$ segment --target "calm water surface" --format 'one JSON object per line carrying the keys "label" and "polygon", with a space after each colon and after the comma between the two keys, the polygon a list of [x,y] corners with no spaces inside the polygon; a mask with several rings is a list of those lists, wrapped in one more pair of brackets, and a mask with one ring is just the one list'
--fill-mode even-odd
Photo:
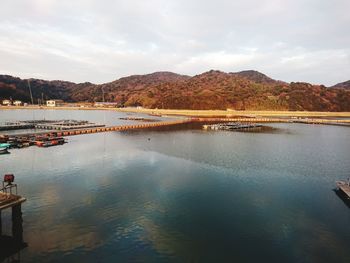
{"label": "calm water surface", "polygon": [[[50,148],[33,147],[12,151],[10,155],[0,155],[0,173],[14,172],[21,193],[29,200],[22,206],[24,239],[29,245],[21,253],[21,262],[350,262],[350,208],[333,191],[335,180],[350,177],[350,128],[345,127],[295,124],[274,124],[275,131],[260,133],[247,133],[188,129],[184,130],[120,132],[85,135],[68,138],[69,144]],[[101,113],[76,111],[71,118],[99,120]],[[11,234],[10,213],[2,214],[4,234]],[[0,121],[11,115],[23,120],[22,111],[1,111]],[[115,122],[121,113],[107,112],[106,123]]]}

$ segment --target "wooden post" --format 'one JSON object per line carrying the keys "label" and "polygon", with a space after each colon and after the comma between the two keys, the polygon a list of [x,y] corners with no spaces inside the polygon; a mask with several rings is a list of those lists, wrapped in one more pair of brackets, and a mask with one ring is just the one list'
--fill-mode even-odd
{"label": "wooden post", "polygon": [[23,243],[23,230],[22,221],[23,223],[21,208],[21,204],[19,204],[17,205],[12,207],[12,235],[15,241],[19,243]]}

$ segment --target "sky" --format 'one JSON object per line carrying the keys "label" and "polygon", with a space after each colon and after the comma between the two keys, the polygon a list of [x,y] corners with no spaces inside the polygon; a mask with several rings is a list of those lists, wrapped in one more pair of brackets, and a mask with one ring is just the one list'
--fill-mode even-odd
{"label": "sky", "polygon": [[57,79],[78,82],[104,83],[133,74],[144,74],[160,71],[169,71],[193,76],[212,69],[230,72],[253,69],[264,73],[273,78],[289,82],[294,81],[302,81],[329,86],[341,82],[350,80],[350,0],[344,0],[149,0],[145,1],[129,0],[1,0],[0,9],[0,74],[7,74],[24,78]]}

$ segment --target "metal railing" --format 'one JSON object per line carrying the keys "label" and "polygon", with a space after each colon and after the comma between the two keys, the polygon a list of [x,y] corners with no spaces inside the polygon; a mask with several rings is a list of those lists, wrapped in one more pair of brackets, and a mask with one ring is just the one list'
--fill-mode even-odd
{"label": "metal railing", "polygon": [[3,181],[2,184],[2,189],[0,189],[0,192],[2,192],[6,194],[7,195],[12,195],[14,194],[13,192],[13,188],[15,191],[15,195],[17,195],[17,184],[9,184]]}

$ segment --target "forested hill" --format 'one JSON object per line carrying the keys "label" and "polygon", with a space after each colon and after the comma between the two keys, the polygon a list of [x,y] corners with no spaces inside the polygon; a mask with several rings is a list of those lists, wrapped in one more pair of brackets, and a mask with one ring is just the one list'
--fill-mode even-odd
{"label": "forested hill", "polygon": [[[190,109],[225,109],[229,108],[240,110],[297,110],[320,111],[350,111],[350,95],[349,82],[341,83],[329,88],[322,85],[314,85],[302,82],[296,82],[288,83],[273,79],[259,72],[251,70],[231,73],[212,70],[192,77],[168,72],[159,72],[143,75],[134,75],[116,80],[112,82],[98,85],[87,82],[78,84],[65,81],[48,81],[36,79],[29,80],[35,102],[43,96],[46,99],[62,99],[69,102],[88,101],[102,101],[102,96],[104,92],[106,101],[119,102],[121,106],[141,106],[149,108]],[[29,102],[30,98],[28,84],[28,80],[21,79],[6,75],[0,75],[0,99],[18,99]]]}

